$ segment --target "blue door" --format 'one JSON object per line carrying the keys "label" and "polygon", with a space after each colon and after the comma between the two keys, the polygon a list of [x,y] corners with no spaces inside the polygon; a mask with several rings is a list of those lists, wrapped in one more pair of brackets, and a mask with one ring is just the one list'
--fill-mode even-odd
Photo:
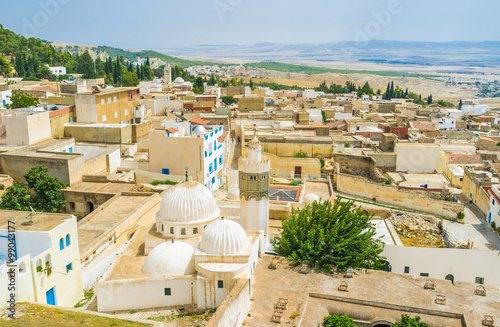
{"label": "blue door", "polygon": [[169,169],[165,168],[162,169],[162,174],[169,175]]}
{"label": "blue door", "polygon": [[51,288],[50,290],[46,292],[46,298],[47,304],[52,305],[56,305],[55,296],[55,292],[54,288]]}
{"label": "blue door", "polygon": [[491,224],[491,215],[492,217],[491,212],[489,212],[488,219],[488,224]]}

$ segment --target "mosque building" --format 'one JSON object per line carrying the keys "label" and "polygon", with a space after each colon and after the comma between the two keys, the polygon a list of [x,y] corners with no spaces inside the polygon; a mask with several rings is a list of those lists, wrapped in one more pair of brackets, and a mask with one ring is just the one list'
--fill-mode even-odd
{"label": "mosque building", "polygon": [[248,157],[240,159],[241,218],[239,222],[222,217],[213,194],[202,184],[196,181],[188,180],[172,187],[164,193],[154,225],[139,228],[128,246],[96,287],[98,311],[116,311],[178,306],[192,307],[201,310],[217,308],[239,281],[247,281],[250,286],[242,305],[241,311],[245,316],[249,309],[253,275],[260,253],[264,251],[267,242],[269,187],[269,161],[263,161],[260,155],[260,143],[255,137],[251,144]]}

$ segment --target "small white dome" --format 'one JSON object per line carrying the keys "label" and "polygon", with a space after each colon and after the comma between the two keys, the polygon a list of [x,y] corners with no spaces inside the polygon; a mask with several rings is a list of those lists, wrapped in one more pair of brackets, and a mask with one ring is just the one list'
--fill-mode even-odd
{"label": "small white dome", "polygon": [[201,125],[199,125],[194,129],[193,134],[207,134],[207,131],[205,127]]}
{"label": "small white dome", "polygon": [[200,250],[205,253],[217,255],[229,255],[239,253],[247,247],[248,243],[247,235],[241,225],[233,221],[226,219],[222,219],[207,226],[203,234],[200,244]]}
{"label": "small white dome", "polygon": [[177,77],[174,81],[174,83],[179,84],[185,83],[185,80],[181,77]]}
{"label": "small white dome", "polygon": [[161,200],[160,209],[156,216],[157,220],[175,222],[200,222],[215,219],[221,214],[213,194],[205,186],[198,182],[194,181],[187,181],[178,184],[169,189]]}
{"label": "small white dome", "polygon": [[142,267],[142,272],[147,275],[153,277],[165,277],[189,275],[195,273],[194,256],[193,258],[194,249],[192,246],[186,243],[178,241],[172,242],[165,242],[155,247],[148,256]]}
{"label": "small white dome", "polygon": [[308,194],[304,196],[304,201],[307,203],[311,203],[316,202],[314,201],[320,202],[320,199],[317,194],[311,193]]}

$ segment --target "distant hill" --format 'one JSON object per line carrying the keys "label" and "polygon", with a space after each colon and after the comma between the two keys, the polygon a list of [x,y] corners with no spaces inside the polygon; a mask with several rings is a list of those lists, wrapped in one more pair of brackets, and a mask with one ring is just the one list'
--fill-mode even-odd
{"label": "distant hill", "polygon": [[165,49],[159,51],[178,56],[198,56],[201,52],[205,58],[219,58],[228,57],[252,60],[266,60],[281,61],[300,60],[366,62],[420,65],[446,65],[483,67],[500,65],[500,42],[496,41],[472,42],[459,41],[442,43],[434,42],[413,42],[378,40],[372,40],[365,42],[356,42],[352,41],[317,44],[293,44],[263,43],[251,45],[204,45]]}

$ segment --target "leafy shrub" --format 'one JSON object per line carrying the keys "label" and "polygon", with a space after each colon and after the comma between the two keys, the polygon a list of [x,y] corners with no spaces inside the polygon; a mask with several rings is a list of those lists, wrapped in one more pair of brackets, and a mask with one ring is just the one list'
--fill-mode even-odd
{"label": "leafy shrub", "polygon": [[384,184],[388,184],[389,185],[393,183],[393,180],[390,178],[384,178],[383,181]]}
{"label": "leafy shrub", "polygon": [[347,316],[342,314],[337,314],[339,315],[332,315],[325,317],[324,318],[324,326],[327,327],[356,327],[352,319]]}
{"label": "leafy shrub", "polygon": [[301,184],[301,182],[299,181],[295,181],[295,180],[291,182],[290,185],[293,186],[300,186]]}
{"label": "leafy shrub", "polygon": [[345,142],[344,146],[346,147],[344,148],[350,148],[351,146],[350,142]]}
{"label": "leafy shrub", "polygon": [[413,318],[412,319],[409,315],[403,314],[401,316],[401,322],[396,323],[392,326],[395,327],[429,327],[429,325],[425,323],[420,321],[421,318],[417,315]]}
{"label": "leafy shrub", "polygon": [[318,159],[320,160],[321,168],[324,168],[325,164],[325,160],[322,158]]}
{"label": "leafy shrub", "polygon": [[174,185],[178,184],[178,182],[172,181],[167,179],[167,180],[164,181],[156,180],[152,182],[151,181],[151,185],[156,185],[154,186],[162,184],[163,185]]}
{"label": "leafy shrub", "polygon": [[458,213],[457,214],[457,219],[461,220],[465,218],[465,216],[464,212],[460,212]]}
{"label": "leafy shrub", "polygon": [[301,152],[294,152],[293,156],[297,158],[308,158],[308,157],[307,153],[303,152],[299,151]]}
{"label": "leafy shrub", "polygon": [[497,227],[496,226],[496,222],[494,221],[491,222],[491,226],[495,231]]}

